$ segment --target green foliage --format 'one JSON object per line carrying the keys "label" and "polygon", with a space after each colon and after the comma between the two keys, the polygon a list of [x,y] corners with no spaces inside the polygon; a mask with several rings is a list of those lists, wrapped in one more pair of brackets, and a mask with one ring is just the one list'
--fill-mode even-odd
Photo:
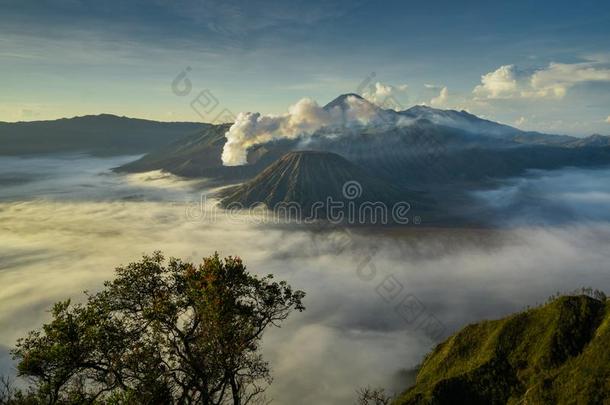
{"label": "green foliage", "polygon": [[88,297],[86,304],[72,305],[69,300],[55,304],[51,311],[52,320],[39,331],[33,331],[18,342],[13,354],[18,363],[19,375],[27,377],[33,382],[32,396],[39,403],[114,403],[245,404],[259,397],[271,381],[269,366],[259,354],[259,342],[267,326],[277,326],[294,310],[303,311],[303,291],[295,291],[285,282],[274,282],[271,275],[261,278],[249,274],[239,258],[229,257],[221,260],[217,254],[206,259],[198,266],[172,258],[167,264],[160,252],[124,267],[117,268],[115,280],[106,282],[103,290]]}
{"label": "green foliage", "polygon": [[586,291],[587,295],[555,297],[546,305],[494,321],[485,321],[468,326],[439,345],[427,356],[417,376],[416,385],[403,394],[395,403],[401,404],[444,404],[455,403],[486,404],[513,404],[522,403],[551,404],[564,403],[591,404],[602,403],[601,399],[610,397],[610,304],[602,294]]}

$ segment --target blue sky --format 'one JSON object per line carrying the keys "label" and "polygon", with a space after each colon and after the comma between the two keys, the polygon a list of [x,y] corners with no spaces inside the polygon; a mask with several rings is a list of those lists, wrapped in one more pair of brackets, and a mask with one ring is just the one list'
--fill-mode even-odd
{"label": "blue sky", "polygon": [[[478,115],[527,129],[570,134],[610,133],[610,3],[606,1],[388,1],[273,1],[139,0],[133,1],[37,0],[0,0],[0,121],[47,119],[104,112],[161,120],[213,121],[222,112],[256,111],[280,114],[302,97],[310,97],[323,104],[341,93],[354,92],[367,77],[374,76],[365,89],[368,98],[378,101],[390,93],[405,107],[423,103],[441,108],[465,109]],[[172,90],[171,81],[187,68],[191,91],[181,97]],[[207,113],[212,106],[191,108],[192,101],[212,100],[216,107]]]}

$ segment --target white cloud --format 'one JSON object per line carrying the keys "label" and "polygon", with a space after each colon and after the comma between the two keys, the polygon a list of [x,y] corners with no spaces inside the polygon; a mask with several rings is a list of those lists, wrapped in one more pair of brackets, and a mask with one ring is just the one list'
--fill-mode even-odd
{"label": "white cloud", "polygon": [[[388,104],[395,104],[399,99],[404,97],[407,95],[408,85],[404,84],[395,86],[378,82],[362,94],[364,98],[380,106],[384,107]],[[391,100],[391,103],[387,102]]]}
{"label": "white cloud", "polygon": [[459,96],[452,92],[450,93],[447,86],[427,83],[425,82],[423,91],[419,94],[417,103],[438,108],[452,108],[457,105],[461,105],[464,101],[463,97]]}
{"label": "white cloud", "polygon": [[445,86],[440,89],[439,95],[435,97],[430,100],[430,105],[434,107],[443,107],[447,105],[449,99],[449,95],[448,88]]}
{"label": "white cloud", "polygon": [[580,83],[595,82],[610,82],[610,68],[604,66],[597,62],[587,62],[570,64],[564,63],[550,63],[548,67],[537,70],[532,73],[521,72],[513,65],[504,65],[495,70],[481,76],[481,83],[474,88],[473,93],[476,99],[501,99],[534,98],[562,99],[570,88]]}
{"label": "white cloud", "polygon": [[504,65],[493,71],[481,76],[481,84],[476,86],[473,92],[476,97],[485,98],[513,98],[517,91],[516,69],[514,65]]}
{"label": "white cloud", "polygon": [[534,96],[549,97],[547,96],[562,98],[569,88],[579,83],[588,82],[603,81],[610,82],[610,68],[596,67],[595,63],[588,62],[586,63],[569,64],[559,63],[551,63],[548,68],[535,72],[531,77],[531,86],[535,92]]}
{"label": "white cloud", "polygon": [[605,122],[610,124],[610,114],[605,120]]}
{"label": "white cloud", "polygon": [[380,119],[377,107],[359,98],[351,96],[346,99],[346,109],[342,110],[337,106],[328,111],[309,98],[304,98],[288,108],[288,113],[280,115],[273,115],[248,112],[239,112],[233,124],[225,135],[227,140],[223,148],[222,157],[223,164],[229,166],[243,165],[247,163],[247,154],[248,148],[278,139],[295,139],[299,137],[311,135],[320,128],[345,125],[350,126],[372,122]]}

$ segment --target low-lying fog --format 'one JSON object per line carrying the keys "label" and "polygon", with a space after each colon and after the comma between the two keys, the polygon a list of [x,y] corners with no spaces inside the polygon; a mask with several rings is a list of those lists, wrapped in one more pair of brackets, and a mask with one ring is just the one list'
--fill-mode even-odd
{"label": "low-lying fog", "polygon": [[263,349],[273,368],[274,381],[267,395],[277,403],[353,404],[355,388],[368,385],[402,389],[412,376],[410,372],[439,339],[468,323],[485,318],[495,318],[542,301],[555,292],[589,286],[610,291],[610,193],[609,170],[565,170],[549,173],[535,173],[528,178],[510,181],[500,189],[475,193],[478,200],[495,213],[502,230],[453,230],[427,229],[422,225],[372,234],[342,230],[317,232],[297,226],[276,226],[238,215],[199,215],[192,202],[198,201],[203,184],[157,173],[123,176],[107,170],[132,158],[98,159],[76,156],[51,158],[0,158],[0,374],[15,374],[8,352],[18,338],[48,319],[47,308],[56,301],[67,297],[82,299],[82,290],[100,288],[103,280],[113,277],[113,267],[138,259],[143,254],[162,249],[167,255],[197,260],[218,250],[221,255],[240,255],[251,271],[262,274],[272,273],[307,292],[305,313],[294,313],[281,329],[268,331]]}

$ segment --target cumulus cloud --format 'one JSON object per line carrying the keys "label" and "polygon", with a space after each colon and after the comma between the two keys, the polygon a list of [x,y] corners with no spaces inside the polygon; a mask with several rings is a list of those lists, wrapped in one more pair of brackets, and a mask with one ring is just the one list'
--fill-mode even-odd
{"label": "cumulus cloud", "polygon": [[408,85],[404,84],[396,86],[380,83],[382,82],[376,82],[374,86],[370,86],[370,88],[362,94],[364,98],[374,103],[383,107],[388,104],[388,108],[399,109],[401,108],[399,106],[395,105],[398,100],[406,96],[408,92]]}
{"label": "cumulus cloud", "polygon": [[534,90],[533,97],[553,97],[560,98],[564,96],[569,88],[579,83],[590,82],[610,82],[610,68],[597,66],[595,63],[587,62],[585,63],[568,64],[562,63],[551,63],[547,68],[536,71],[531,77],[531,86]]}
{"label": "cumulus cloud", "polygon": [[590,82],[610,82],[610,68],[597,62],[585,62],[581,63],[550,63],[547,67],[530,72],[521,71],[514,65],[504,65],[493,71],[481,76],[481,83],[474,88],[473,93],[476,98],[485,99],[541,98],[560,99],[564,97],[569,89],[578,84]]}
{"label": "cumulus cloud", "polygon": [[488,73],[481,76],[481,84],[476,86],[473,91],[474,95],[478,97],[489,98],[503,98],[514,97],[518,90],[516,75],[516,69],[514,65],[505,65],[500,67],[496,70]]}
{"label": "cumulus cloud", "polygon": [[463,97],[455,93],[449,91],[447,86],[428,83],[425,83],[418,95],[417,100],[417,104],[425,105],[437,108],[452,108],[465,103]]}
{"label": "cumulus cloud", "polygon": [[444,87],[440,88],[439,95],[435,97],[433,97],[430,101],[430,105],[434,107],[444,107],[447,105],[449,98],[449,94],[448,89],[445,85]]}
{"label": "cumulus cloud", "polygon": [[280,115],[264,115],[259,113],[243,112],[238,114],[234,123],[225,135],[227,140],[222,153],[222,161],[225,166],[236,166],[246,164],[248,148],[280,139],[294,139],[310,135],[322,128],[361,125],[380,119],[378,107],[362,99],[352,96],[348,96],[345,101],[345,105],[325,109],[309,98],[302,99],[290,107],[287,113]]}

